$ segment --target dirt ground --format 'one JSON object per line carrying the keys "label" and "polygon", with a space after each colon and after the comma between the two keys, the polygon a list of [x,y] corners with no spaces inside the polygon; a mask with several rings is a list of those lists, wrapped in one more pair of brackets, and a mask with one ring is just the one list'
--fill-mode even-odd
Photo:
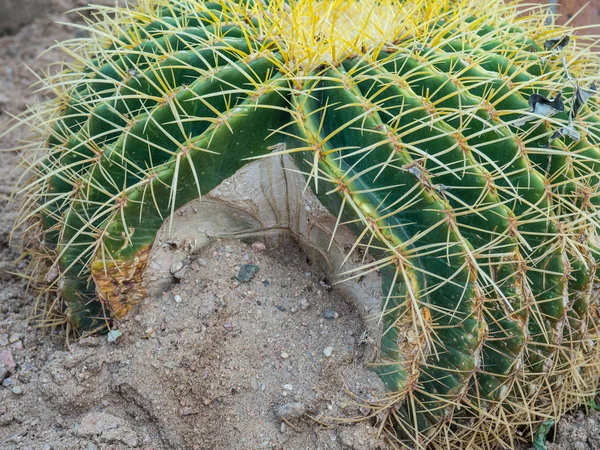
{"label": "dirt ground", "polygon": [[[364,367],[369,361],[368,342],[363,335],[367,327],[354,307],[328,286],[318,268],[311,264],[296,246],[275,250],[228,240],[218,241],[196,255],[190,255],[168,289],[140,305],[130,319],[117,324],[122,335],[110,343],[107,336],[90,337],[66,346],[63,333],[34,328],[30,322],[32,299],[26,294],[24,281],[12,273],[22,271],[24,263],[14,263],[19,252],[9,246],[9,234],[16,212],[8,198],[19,176],[17,154],[3,151],[0,156],[0,364],[0,449],[213,449],[347,449],[364,450],[389,448],[378,436],[377,417],[357,423],[352,420],[372,414],[358,399],[375,400],[384,392],[379,379]],[[75,15],[61,16],[63,11],[87,3],[81,0],[55,0],[49,4],[49,13],[11,35],[0,36],[0,128],[7,126],[10,114],[17,114],[43,98],[29,87],[37,79],[25,66],[39,72],[64,57],[58,49],[37,56],[54,42],[76,37],[75,29],[54,22],[79,20]],[[600,415],[577,412],[560,421],[557,437],[547,447],[553,450],[600,448]],[[242,283],[235,278],[249,265],[259,267],[253,278]],[[21,134],[13,132],[0,143],[4,150],[16,146]]]}

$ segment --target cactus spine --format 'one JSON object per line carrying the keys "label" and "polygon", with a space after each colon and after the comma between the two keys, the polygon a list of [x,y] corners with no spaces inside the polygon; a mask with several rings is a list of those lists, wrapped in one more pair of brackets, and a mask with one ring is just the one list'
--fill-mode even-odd
{"label": "cactus spine", "polygon": [[569,42],[570,30],[546,25],[543,9],[524,17],[499,0],[477,1],[326,0],[258,1],[139,0],[134,8],[100,8],[98,22],[87,26],[93,37],[63,44],[76,61],[47,83],[57,97],[24,120],[38,133],[25,155],[35,176],[26,187],[23,221],[38,220],[44,237],[35,250],[37,263],[46,268],[45,292],[64,302],[68,322],[79,330],[100,328],[107,316],[122,317],[144,294],[141,278],[157,229],[182,205],[210,191],[252,159],[269,156],[273,145],[286,144],[278,153],[291,155],[322,203],[357,235],[356,243],[377,257],[364,271],[380,270],[383,279],[381,356],[374,368],[390,390],[387,428],[392,443],[435,448],[489,448],[530,435],[543,420],[560,415],[595,392],[599,373],[596,294],[598,177],[600,126],[594,83],[600,60],[583,41]]}

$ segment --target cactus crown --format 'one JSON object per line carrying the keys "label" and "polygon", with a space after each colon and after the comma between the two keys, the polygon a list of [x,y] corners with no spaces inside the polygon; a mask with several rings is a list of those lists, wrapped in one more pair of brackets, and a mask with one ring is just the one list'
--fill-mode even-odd
{"label": "cactus crown", "polygon": [[57,97],[24,119],[35,131],[24,155],[34,175],[25,188],[23,223],[40,223],[42,242],[30,249],[44,275],[43,297],[49,304],[64,299],[69,323],[84,330],[100,326],[106,312],[120,318],[144,295],[141,278],[157,229],[178,207],[210,191],[250,160],[271,155],[275,144],[278,154],[291,155],[322,203],[357,235],[356,244],[377,257],[358,272],[381,271],[383,280],[381,357],[374,368],[390,389],[387,429],[393,442],[440,448],[492,448],[532,432],[547,417],[556,417],[595,392],[599,371],[596,297],[598,176],[600,127],[595,86],[600,60],[583,38],[573,42],[569,29],[545,25],[547,15],[539,7],[526,17],[500,0],[233,1],[141,0],[132,8],[98,8],[97,21],[84,27],[92,36],[62,44],[75,61],[45,83]]}

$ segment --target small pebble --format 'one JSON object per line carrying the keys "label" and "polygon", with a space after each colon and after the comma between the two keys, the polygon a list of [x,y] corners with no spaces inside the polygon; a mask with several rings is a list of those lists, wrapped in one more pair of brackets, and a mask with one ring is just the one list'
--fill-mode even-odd
{"label": "small pebble", "polygon": [[12,333],[8,339],[9,343],[14,343],[22,339],[22,334],[18,333]]}
{"label": "small pebble", "polygon": [[175,295],[174,298],[175,302],[179,304],[182,303],[182,299],[180,295]]}
{"label": "small pebble", "polygon": [[202,266],[206,266],[207,265],[207,261],[204,259],[198,259],[198,264]]}
{"label": "small pebble", "polygon": [[306,406],[302,403],[298,402],[295,402],[277,406],[274,411],[276,416],[280,419],[285,420],[290,420],[297,419],[301,417],[305,414],[306,410]]}
{"label": "small pebble", "polygon": [[233,248],[232,247],[228,245],[228,246],[225,247],[225,252],[230,253],[234,252],[233,251]]}
{"label": "small pebble", "polygon": [[243,260],[245,261],[249,261],[250,259],[250,258],[249,254],[245,253],[243,256]]}
{"label": "small pebble", "polygon": [[94,444],[90,442],[90,444],[89,442],[86,448],[86,450],[98,450],[98,447]]}
{"label": "small pebble", "polygon": [[4,366],[5,367],[9,370],[14,369],[16,368],[16,364],[13,357],[12,352],[8,350],[0,352],[0,366]]}
{"label": "small pebble", "polygon": [[323,354],[327,357],[330,357],[332,355],[333,351],[333,347],[329,346],[323,350]]}
{"label": "small pebble", "polygon": [[8,369],[2,366],[0,366],[0,381],[4,380],[8,375],[9,374]]}
{"label": "small pebble", "polygon": [[310,306],[310,304],[306,298],[301,298],[298,303],[298,307],[299,306],[301,310],[307,310]]}
{"label": "small pebble", "polygon": [[325,319],[332,320],[339,318],[339,314],[335,311],[330,309],[325,309],[323,312],[323,316]]}
{"label": "small pebble", "polygon": [[290,355],[288,354],[290,353],[284,352],[281,353],[281,358],[286,359],[288,359]]}
{"label": "small pebble", "polygon": [[100,343],[99,339],[95,337],[90,336],[80,339],[78,342],[79,346],[84,347],[97,347]]}
{"label": "small pebble", "polygon": [[241,265],[237,275],[236,274],[236,279],[240,282],[245,283],[251,281],[259,270],[259,266],[251,264],[245,264]]}
{"label": "small pebble", "polygon": [[255,252],[261,252],[265,250],[266,248],[265,244],[261,242],[254,242],[252,245],[252,250]]}
{"label": "small pebble", "polygon": [[293,386],[290,384],[286,384],[282,387],[286,390],[290,390],[289,391],[293,390]]}
{"label": "small pebble", "polygon": [[6,377],[2,382],[2,386],[5,387],[11,387],[12,385],[12,378],[10,377]]}
{"label": "small pebble", "polygon": [[287,311],[286,310],[285,306],[281,305],[276,305],[276,307],[279,311],[283,312]]}
{"label": "small pebble", "polygon": [[329,291],[333,288],[332,287],[327,278],[325,277],[319,281],[319,284],[328,291]]}
{"label": "small pebble", "polygon": [[109,343],[114,342],[120,337],[124,334],[119,330],[114,329],[116,330],[111,330],[107,335],[107,339]]}
{"label": "small pebble", "polygon": [[21,387],[20,386],[16,386],[11,389],[12,393],[16,395],[19,395],[23,394],[23,391]]}
{"label": "small pebble", "polygon": [[173,277],[179,280],[181,280],[185,275],[186,271],[186,267],[183,267],[183,268],[173,273]]}
{"label": "small pebble", "polygon": [[50,283],[54,281],[58,278],[59,274],[59,271],[57,266],[56,265],[52,265],[46,274],[45,279],[46,282]]}
{"label": "small pebble", "polygon": [[263,284],[265,287],[269,287],[271,285],[271,281],[269,279],[265,279],[264,281],[263,279]]}
{"label": "small pebble", "polygon": [[0,427],[8,426],[9,425],[13,422],[14,418],[13,415],[9,414],[4,414],[6,415],[0,415]]}
{"label": "small pebble", "polygon": [[171,265],[170,270],[171,273],[174,274],[179,271],[183,268],[183,263],[181,262],[176,262]]}

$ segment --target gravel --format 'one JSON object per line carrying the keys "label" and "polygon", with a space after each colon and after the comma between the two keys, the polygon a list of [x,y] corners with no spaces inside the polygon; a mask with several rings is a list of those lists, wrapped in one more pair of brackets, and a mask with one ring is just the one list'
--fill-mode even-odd
{"label": "gravel", "polygon": [[294,402],[281,405],[277,406],[274,411],[277,418],[284,420],[292,420],[297,419],[301,417],[305,414],[307,409],[305,404],[300,402]]}
{"label": "gravel", "polygon": [[110,343],[114,342],[123,335],[123,332],[119,330],[115,329],[113,330],[111,330],[107,335],[107,341]]}
{"label": "gravel", "polygon": [[16,367],[16,365],[12,352],[8,350],[7,350],[0,352],[0,366],[4,366],[6,368],[10,371],[14,370]]}
{"label": "gravel", "polygon": [[235,278],[240,282],[247,283],[251,281],[255,276],[259,270],[259,266],[252,264],[242,264]]}
{"label": "gravel", "polygon": [[22,395],[23,393],[23,391],[21,387],[20,386],[16,386],[11,389],[11,390],[13,394],[18,395]]}
{"label": "gravel", "polygon": [[325,309],[323,312],[323,317],[326,319],[331,320],[338,319],[339,317],[339,313],[336,311],[329,309]]}

